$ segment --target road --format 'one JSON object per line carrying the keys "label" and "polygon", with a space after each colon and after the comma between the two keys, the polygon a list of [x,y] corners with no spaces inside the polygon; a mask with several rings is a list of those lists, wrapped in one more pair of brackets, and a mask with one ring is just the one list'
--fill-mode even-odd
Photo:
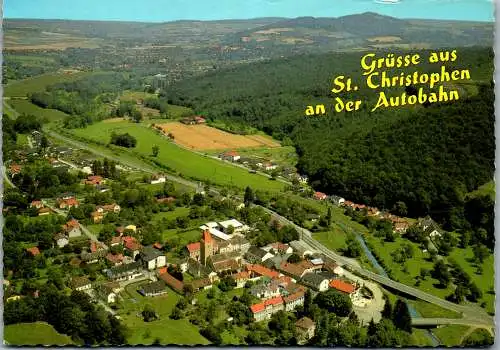
{"label": "road", "polygon": [[[322,253],[341,264],[353,273],[419,299],[462,314],[464,319],[472,324],[483,325],[489,325],[489,327],[494,327],[494,319],[485,312],[482,308],[471,306],[458,305],[417,289],[392,280],[389,278],[375,273],[361,267],[356,260],[342,256],[330,250],[317,241],[313,239],[310,231],[297,225],[290,220],[267,208],[260,206],[267,212],[277,217],[281,221],[294,227],[300,234],[301,240],[312,248]],[[47,131],[49,135],[80,148],[86,149],[91,152],[127,165],[131,167],[145,172],[156,173],[152,168],[147,169],[136,164],[127,163],[127,161],[112,157],[96,150],[81,142],[75,141],[51,131]],[[180,183],[189,187],[198,188],[198,183],[187,180],[176,176],[168,175],[169,180]],[[211,189],[211,192],[218,194],[216,190]]]}
{"label": "road", "polygon": [[451,318],[424,318],[418,317],[420,318],[412,318],[412,326],[427,326],[450,325],[454,324],[461,325],[467,325],[475,327],[483,327],[487,329],[491,329],[491,324],[487,323],[481,324],[474,320],[470,320],[467,318],[461,318],[457,319]]}
{"label": "road", "polygon": [[[48,135],[74,147],[86,150],[97,155],[101,157],[106,158],[125,165],[133,169],[137,170],[151,174],[156,174],[160,172],[153,167],[145,164],[139,164],[120,158],[116,156],[112,156],[106,153],[93,148],[82,142],[77,141],[65,136],[59,134],[53,131],[45,130]],[[166,177],[168,180],[176,182],[192,188],[198,189],[199,187],[198,183],[184,179],[180,177],[168,174]]]}
{"label": "road", "polygon": [[[84,226],[80,224],[80,227],[83,233],[92,241],[99,241],[96,235],[94,234]],[[43,201],[44,205],[52,210],[59,215],[66,217],[67,217],[67,213],[50,205],[45,202],[47,201]],[[102,247],[108,250],[108,246],[101,242]]]}

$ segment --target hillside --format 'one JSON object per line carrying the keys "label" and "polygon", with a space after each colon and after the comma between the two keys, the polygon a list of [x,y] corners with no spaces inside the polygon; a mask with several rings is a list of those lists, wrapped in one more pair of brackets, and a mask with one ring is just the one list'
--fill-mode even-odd
{"label": "hillside", "polygon": [[[231,69],[176,84],[165,93],[172,103],[186,105],[214,119],[247,123],[279,138],[291,137],[299,154],[299,169],[310,176],[315,187],[330,193],[336,193],[352,200],[389,209],[398,201],[404,201],[410,215],[417,216],[431,213],[443,223],[449,222],[450,210],[458,205],[463,195],[491,179],[494,159],[493,114],[492,90],[488,77],[492,76],[492,51],[487,49],[461,48],[456,67],[472,67],[473,81],[466,84],[454,83],[465,90],[464,99],[453,104],[427,107],[412,106],[370,112],[366,107],[377,95],[367,88],[349,94],[350,99],[360,98],[367,101],[358,113],[332,113],[330,88],[332,77],[342,74],[353,77],[355,84],[359,83],[359,60],[363,53],[345,53],[301,56]],[[305,105],[323,103],[330,107],[326,117],[304,118]],[[432,70],[430,65],[422,64],[420,71]]]}
{"label": "hillside", "polygon": [[403,20],[372,13],[364,13],[335,18],[300,17],[295,19],[275,18],[262,18],[241,20],[197,21],[186,20],[161,23],[51,20],[9,19],[4,20],[5,46],[6,50],[37,49],[43,48],[60,49],[67,47],[93,48],[98,47],[120,47],[169,46],[192,45],[192,49],[204,47],[220,49],[220,45],[230,47],[230,51],[259,50],[261,55],[268,56],[317,51],[322,52],[338,49],[352,49],[386,47],[422,48],[478,45],[491,46],[493,42],[493,23],[453,21]]}

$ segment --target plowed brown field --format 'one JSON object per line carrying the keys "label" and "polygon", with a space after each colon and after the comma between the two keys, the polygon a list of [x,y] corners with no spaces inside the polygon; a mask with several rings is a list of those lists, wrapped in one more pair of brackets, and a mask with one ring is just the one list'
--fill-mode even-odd
{"label": "plowed brown field", "polygon": [[174,137],[174,141],[180,145],[195,150],[234,149],[240,148],[263,147],[279,147],[280,144],[270,139],[260,135],[236,135],[205,125],[187,125],[177,122],[161,124],[156,125],[161,128],[165,134],[171,133]]}

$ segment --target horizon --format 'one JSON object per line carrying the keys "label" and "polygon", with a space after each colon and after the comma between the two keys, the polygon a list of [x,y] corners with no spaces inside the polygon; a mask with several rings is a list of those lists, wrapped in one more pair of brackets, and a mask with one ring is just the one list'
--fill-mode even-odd
{"label": "horizon", "polygon": [[299,0],[219,0],[208,5],[200,0],[191,0],[188,5],[186,0],[170,0],[169,9],[162,10],[167,0],[150,0],[148,4],[132,0],[109,0],[105,4],[95,0],[74,3],[69,9],[64,0],[37,0],[37,7],[31,4],[32,0],[9,0],[4,3],[4,20],[49,20],[82,21],[161,23],[183,21],[207,21],[246,20],[264,18],[283,18],[287,19],[300,17],[335,18],[370,12],[401,19],[447,20],[481,22],[494,22],[494,2],[490,0],[403,0],[396,4],[383,4],[370,0],[338,0],[334,2],[326,0],[310,0],[309,5],[303,3]]}

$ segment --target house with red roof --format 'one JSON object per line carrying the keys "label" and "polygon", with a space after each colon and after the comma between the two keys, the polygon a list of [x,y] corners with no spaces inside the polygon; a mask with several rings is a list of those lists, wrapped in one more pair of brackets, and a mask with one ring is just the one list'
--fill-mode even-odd
{"label": "house with red roof", "polygon": [[273,314],[279,311],[284,310],[284,301],[281,295],[273,298],[250,306],[250,309],[253,314],[254,320],[258,322],[266,319],[270,319]]}
{"label": "house with red roof", "polygon": [[14,163],[9,166],[9,170],[12,177],[20,173],[22,169],[21,165],[19,165]]}
{"label": "house with red roof", "polygon": [[72,197],[68,198],[64,198],[60,199],[57,201],[57,205],[59,209],[70,209],[74,207],[77,208],[79,207],[79,202],[76,198]]}
{"label": "house with red roof", "polygon": [[69,238],[78,237],[82,234],[79,222],[75,219],[72,219],[62,226],[63,230],[63,231]]}
{"label": "house with red roof", "polygon": [[159,277],[162,280],[170,287],[179,293],[183,293],[184,284],[180,281],[165,271],[161,271],[164,272],[160,274]]}
{"label": "house with red roof", "polygon": [[123,254],[116,254],[108,253],[106,256],[106,260],[107,260],[114,266],[122,265],[124,258]]}
{"label": "house with red roof", "polygon": [[105,183],[105,179],[103,177],[96,175],[91,175],[93,176],[88,176],[87,179],[83,180],[83,183],[87,185],[94,186],[96,186],[101,185]]}
{"label": "house with red roof", "polygon": [[342,280],[338,279],[334,279],[329,283],[330,288],[333,288],[341,292],[346,294],[351,295],[355,293],[357,288],[354,284],[346,282]]}
{"label": "house with red roof", "polygon": [[96,211],[105,214],[110,212],[119,213],[121,209],[121,208],[118,204],[114,203],[111,204],[101,205],[100,205],[96,207]]}
{"label": "house with red roof", "polygon": [[37,247],[30,247],[32,248],[27,248],[26,251],[31,254],[31,255],[36,256],[40,254],[41,254],[39,248]]}
{"label": "house with red roof", "polygon": [[325,200],[327,197],[328,196],[324,193],[320,192],[315,192],[314,194],[314,198],[318,200]]}
{"label": "house with red roof", "polygon": [[138,253],[139,254],[142,247],[140,243],[134,237],[130,236],[122,236],[122,241],[126,250],[131,253],[131,254],[134,260]]}
{"label": "house with red roof", "polygon": [[201,246],[200,242],[196,242],[186,245],[186,249],[188,250],[189,257],[197,261],[199,261],[201,250]]}
{"label": "house with red roof", "polygon": [[234,150],[230,151],[228,151],[221,154],[220,157],[223,160],[225,160],[233,162],[240,160],[241,156],[240,157],[239,153]]}
{"label": "house with red roof", "polygon": [[268,277],[272,279],[273,278],[278,278],[280,275],[280,273],[258,264],[250,264],[246,265],[246,270],[252,273],[257,276]]}
{"label": "house with red roof", "polygon": [[301,279],[305,274],[321,269],[321,265],[316,266],[312,262],[307,260],[304,260],[298,263],[289,263],[284,261],[280,264],[279,269],[281,272],[297,280]]}
{"label": "house with red roof", "polygon": [[245,285],[247,281],[251,279],[251,272],[247,271],[244,271],[231,275],[231,277],[236,283],[235,289],[236,288],[243,288]]}

